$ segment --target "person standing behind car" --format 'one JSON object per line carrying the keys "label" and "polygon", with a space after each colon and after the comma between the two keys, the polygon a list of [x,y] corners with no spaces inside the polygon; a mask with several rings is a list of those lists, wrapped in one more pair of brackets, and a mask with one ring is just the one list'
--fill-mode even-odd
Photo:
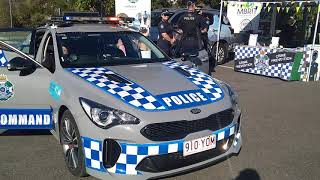
{"label": "person standing behind car", "polygon": [[168,10],[166,9],[164,9],[161,14],[162,21],[158,24],[159,37],[157,43],[157,44],[166,54],[170,56],[171,55],[171,51],[170,50],[172,45],[175,41],[175,39],[173,36],[173,28],[169,22],[168,23],[169,15],[170,15]]}
{"label": "person standing behind car", "polygon": [[198,12],[199,16],[200,14],[201,24],[202,28],[203,28],[201,32],[201,40],[203,41],[204,47],[208,52],[208,45],[209,41],[208,36],[208,32],[210,24],[210,19],[207,17],[203,15],[202,9],[199,9]]}
{"label": "person standing behind car", "polygon": [[201,24],[201,18],[195,11],[196,6],[194,1],[189,1],[187,2],[188,12],[182,14],[178,21],[178,28],[182,30],[181,47],[179,48],[181,48],[180,52],[183,53],[189,51],[200,50],[201,44],[201,33],[204,32],[203,24]]}
{"label": "person standing behind car", "polygon": [[[200,15],[202,29],[201,34],[201,39],[203,43],[204,47],[208,53],[208,54],[212,54],[212,52],[209,46],[209,41],[208,34],[210,23],[211,23],[209,17],[208,17],[204,15],[202,9],[200,9],[196,12]],[[209,71],[211,72],[215,72],[215,68],[217,64],[215,57],[211,56],[209,56]]]}

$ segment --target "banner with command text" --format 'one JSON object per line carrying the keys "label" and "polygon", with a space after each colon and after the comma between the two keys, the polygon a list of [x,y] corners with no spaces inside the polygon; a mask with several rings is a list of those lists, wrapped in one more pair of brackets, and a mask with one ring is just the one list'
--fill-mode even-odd
{"label": "banner with command text", "polygon": [[257,31],[259,27],[260,14],[262,7],[263,3],[253,2],[229,2],[228,5],[227,12],[227,16],[231,25],[234,30],[235,33],[238,33],[242,31],[248,31],[250,30]]}
{"label": "banner with command text", "polygon": [[126,17],[135,18],[130,26],[136,30],[141,32],[145,35],[148,35],[151,23],[151,0],[115,0],[115,6],[116,16],[121,17]]}

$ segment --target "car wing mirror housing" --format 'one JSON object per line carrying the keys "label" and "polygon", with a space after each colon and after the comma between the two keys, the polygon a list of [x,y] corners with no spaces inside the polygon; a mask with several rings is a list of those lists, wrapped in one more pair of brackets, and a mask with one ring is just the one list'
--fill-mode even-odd
{"label": "car wing mirror housing", "polygon": [[10,71],[20,71],[32,69],[36,68],[36,65],[32,62],[21,57],[16,57],[14,58],[10,61],[9,62],[7,65],[7,69]]}

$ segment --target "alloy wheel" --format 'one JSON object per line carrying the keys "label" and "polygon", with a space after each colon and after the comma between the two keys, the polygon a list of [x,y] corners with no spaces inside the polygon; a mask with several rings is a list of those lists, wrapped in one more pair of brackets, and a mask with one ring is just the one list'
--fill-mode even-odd
{"label": "alloy wheel", "polygon": [[67,162],[68,167],[72,169],[76,169],[78,167],[79,163],[79,159],[78,155],[79,149],[79,144],[75,128],[71,122],[70,119],[66,118],[64,118],[62,124],[62,137],[61,137],[64,155]]}

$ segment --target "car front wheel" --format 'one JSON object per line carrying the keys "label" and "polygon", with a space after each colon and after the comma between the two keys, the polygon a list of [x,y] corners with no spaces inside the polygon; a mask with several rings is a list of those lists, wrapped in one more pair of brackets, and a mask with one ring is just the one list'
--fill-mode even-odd
{"label": "car front wheel", "polygon": [[69,110],[66,110],[63,114],[60,123],[60,133],[61,143],[63,148],[63,152],[66,165],[69,171],[75,176],[76,176],[80,177],[87,176],[85,167],[83,149],[82,142],[81,140],[79,131],[75,122],[74,118]]}

